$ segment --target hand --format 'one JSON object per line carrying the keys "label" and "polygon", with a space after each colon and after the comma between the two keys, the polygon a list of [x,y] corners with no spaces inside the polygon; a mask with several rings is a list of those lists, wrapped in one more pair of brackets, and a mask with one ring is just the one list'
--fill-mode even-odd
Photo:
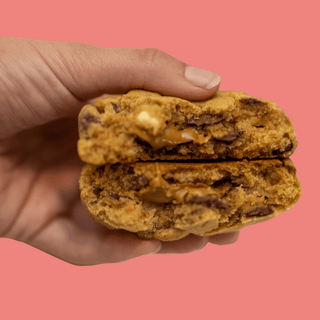
{"label": "hand", "polygon": [[142,240],[135,235],[125,231],[107,229],[92,221],[79,200],[78,178],[83,165],[76,154],[77,128],[77,115],[80,109],[92,99],[106,93],[124,93],[135,87],[189,99],[198,100],[208,98],[216,92],[220,84],[220,78],[217,74],[191,67],[156,49],[105,49],[79,43],[65,42],[51,42],[21,39],[0,38],[0,236],[24,242],[59,258],[74,264],[83,265],[117,262],[152,253],[185,253],[201,249],[209,242],[219,244],[227,244],[236,241],[238,234],[234,233],[208,237],[189,236],[179,241],[166,243],[155,240]]}

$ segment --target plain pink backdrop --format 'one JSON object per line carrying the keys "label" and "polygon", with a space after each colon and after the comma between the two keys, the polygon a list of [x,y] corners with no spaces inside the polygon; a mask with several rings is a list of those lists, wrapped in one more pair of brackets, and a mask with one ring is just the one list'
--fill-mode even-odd
{"label": "plain pink backdrop", "polygon": [[103,47],[156,47],[189,64],[217,72],[222,76],[221,90],[239,90],[254,96],[275,101],[291,118],[298,136],[299,146],[293,157],[303,189],[303,196],[296,207],[268,222],[244,229],[236,245],[224,247],[209,245],[202,251],[185,255],[147,256],[119,264],[88,267],[75,267],[26,245],[7,239],[0,239],[0,319],[10,319],[139,319],[320,319],[319,304],[319,234],[320,212],[318,203],[319,195],[318,143],[319,129],[319,35],[320,25],[318,21],[319,1],[258,0],[230,1],[166,1],[128,1],[53,1],[13,1],[1,2],[0,21],[0,36],[67,41],[79,41]]}

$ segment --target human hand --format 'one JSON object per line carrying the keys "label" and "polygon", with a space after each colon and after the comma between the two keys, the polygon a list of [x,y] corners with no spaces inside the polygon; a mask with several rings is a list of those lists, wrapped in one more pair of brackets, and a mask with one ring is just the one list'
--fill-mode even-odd
{"label": "human hand", "polygon": [[239,233],[233,233],[207,237],[189,236],[179,241],[162,243],[157,240],[142,240],[134,234],[120,230],[109,230],[92,221],[79,199],[78,180],[83,163],[79,160],[76,150],[77,134],[77,115],[83,105],[87,104],[91,99],[106,93],[124,93],[134,88],[139,88],[193,100],[209,98],[219,89],[220,77],[214,73],[190,67],[161,51],[154,49],[106,49],[79,43],[67,42],[51,42],[35,40],[0,38],[0,237],[5,237],[24,242],[61,259],[77,265],[87,265],[104,263],[119,262],[150,253],[185,253],[201,249],[209,242],[217,244],[228,244],[236,241]]}

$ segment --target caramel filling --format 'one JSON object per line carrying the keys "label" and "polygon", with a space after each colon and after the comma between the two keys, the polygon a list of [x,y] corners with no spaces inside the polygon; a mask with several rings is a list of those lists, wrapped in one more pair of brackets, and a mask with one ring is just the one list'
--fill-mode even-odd
{"label": "caramel filling", "polygon": [[[182,130],[178,131],[173,124],[169,124],[164,130],[162,134],[155,136],[152,135],[145,130],[141,129],[137,127],[130,127],[129,132],[137,136],[142,140],[150,144],[154,150],[157,150],[169,146],[174,146],[185,143],[192,142],[196,144],[202,145],[206,143],[213,137],[218,140],[229,142],[231,142],[239,136],[237,135],[233,135],[227,132],[220,131],[215,133],[209,133],[205,136],[204,134],[200,134],[193,128],[189,128]],[[142,111],[137,117],[137,121],[145,127],[159,127],[160,121],[155,115],[151,115],[146,111]]]}
{"label": "caramel filling", "polygon": [[139,191],[138,196],[143,200],[149,201],[157,203],[170,203],[174,201],[177,203],[182,203],[190,200],[195,197],[199,197],[201,198],[209,195],[213,195],[212,189],[205,184],[199,183],[200,184],[187,183],[183,183],[176,186],[170,184],[163,178],[160,176],[158,176],[149,182],[149,186],[145,189]]}
{"label": "caramel filling", "polygon": [[209,141],[211,137],[211,134],[206,137],[197,133],[193,128],[190,128],[179,131],[172,125],[169,125],[164,131],[161,135],[155,137],[147,133],[146,131],[135,128],[134,133],[141,139],[147,142],[151,145],[154,150],[160,149],[164,147],[171,146],[175,146],[179,144],[193,141],[194,142],[199,144],[203,144]]}
{"label": "caramel filling", "polygon": [[193,141],[198,140],[199,135],[193,128],[189,128],[184,130],[178,131],[173,125],[169,125],[164,131],[161,135],[155,137],[149,134],[143,130],[136,128],[135,133],[138,137],[147,142],[152,146],[154,150],[156,150],[168,146],[173,146]]}

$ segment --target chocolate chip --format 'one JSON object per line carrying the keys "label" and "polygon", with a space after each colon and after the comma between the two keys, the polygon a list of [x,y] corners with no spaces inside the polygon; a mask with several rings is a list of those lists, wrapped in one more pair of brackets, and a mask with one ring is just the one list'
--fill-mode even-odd
{"label": "chocolate chip", "polygon": [[263,216],[271,214],[274,211],[270,208],[272,207],[267,206],[269,207],[259,207],[252,210],[246,213],[246,216]]}
{"label": "chocolate chip", "polygon": [[100,120],[96,118],[91,114],[89,113],[85,113],[81,118],[81,125],[83,130],[87,130],[89,127],[91,123],[100,123]]}
{"label": "chocolate chip", "polygon": [[175,184],[176,182],[176,180],[172,177],[171,177],[167,179],[164,179],[170,184]]}
{"label": "chocolate chip", "polygon": [[214,183],[211,187],[214,188],[218,188],[223,187],[223,186],[232,184],[231,178],[230,177],[226,177],[222,179],[215,182]]}
{"label": "chocolate chip", "polygon": [[191,199],[191,203],[196,204],[202,205],[208,207],[214,207],[218,209],[229,209],[231,208],[228,204],[224,203],[217,198],[213,198],[209,196],[205,197],[195,197]]}
{"label": "chocolate chip", "polygon": [[103,189],[98,187],[99,188],[95,188],[94,187],[93,192],[98,198],[100,195],[101,191],[103,191]]}
{"label": "chocolate chip", "polygon": [[150,144],[147,142],[143,140],[138,137],[135,139],[135,141],[137,144],[150,147]]}
{"label": "chocolate chip", "polygon": [[130,167],[127,167],[127,174],[129,175],[133,175],[134,173],[134,168],[132,166],[128,166]]}
{"label": "chocolate chip", "polygon": [[97,168],[97,173],[98,171],[100,178],[104,173],[105,166],[103,166],[105,165],[101,166]]}
{"label": "chocolate chip", "polygon": [[116,163],[118,164],[115,164],[110,166],[110,170],[112,173],[116,173],[119,168],[120,164]]}
{"label": "chocolate chip", "polygon": [[240,136],[243,133],[239,131],[235,131],[231,134],[230,134],[220,137],[214,137],[214,139],[218,141],[230,143],[232,142]]}
{"label": "chocolate chip", "polygon": [[291,150],[293,146],[293,145],[291,142],[289,145],[285,146],[284,151],[279,150],[281,149],[273,150],[272,153],[274,155],[280,155],[284,153],[285,152],[287,152]]}
{"label": "chocolate chip", "polygon": [[267,104],[256,99],[250,98],[244,98],[246,99],[241,99],[240,102],[246,105],[251,106],[260,106],[258,107],[263,106]]}
{"label": "chocolate chip", "polygon": [[141,186],[145,186],[149,184],[149,182],[147,178],[144,176],[142,175],[138,177],[137,180],[138,184],[143,185]]}
{"label": "chocolate chip", "polygon": [[290,151],[292,149],[293,145],[291,142],[290,144],[285,147],[284,152]]}
{"label": "chocolate chip", "polygon": [[269,153],[265,151],[260,151],[260,158],[267,157],[269,156]]}
{"label": "chocolate chip", "polygon": [[122,109],[117,105],[113,103],[112,104],[113,108],[116,113],[118,113],[122,111]]}
{"label": "chocolate chip", "polygon": [[273,150],[272,153],[272,155],[279,155],[281,153],[280,149],[276,149],[278,150]]}
{"label": "chocolate chip", "polygon": [[223,120],[225,116],[221,115],[216,115],[204,114],[197,117],[193,117],[185,121],[185,124],[193,124],[197,125],[208,124],[214,124],[219,122]]}
{"label": "chocolate chip", "polygon": [[224,116],[222,115],[216,115],[212,117],[211,116],[211,120],[210,118],[207,122],[204,123],[209,124],[214,124],[219,122],[223,120],[224,118]]}
{"label": "chocolate chip", "polygon": [[197,122],[201,119],[193,117],[189,119],[186,119],[185,124],[196,124],[196,122]]}
{"label": "chocolate chip", "polygon": [[117,200],[119,200],[120,196],[116,194],[113,193],[109,193],[109,196]]}

